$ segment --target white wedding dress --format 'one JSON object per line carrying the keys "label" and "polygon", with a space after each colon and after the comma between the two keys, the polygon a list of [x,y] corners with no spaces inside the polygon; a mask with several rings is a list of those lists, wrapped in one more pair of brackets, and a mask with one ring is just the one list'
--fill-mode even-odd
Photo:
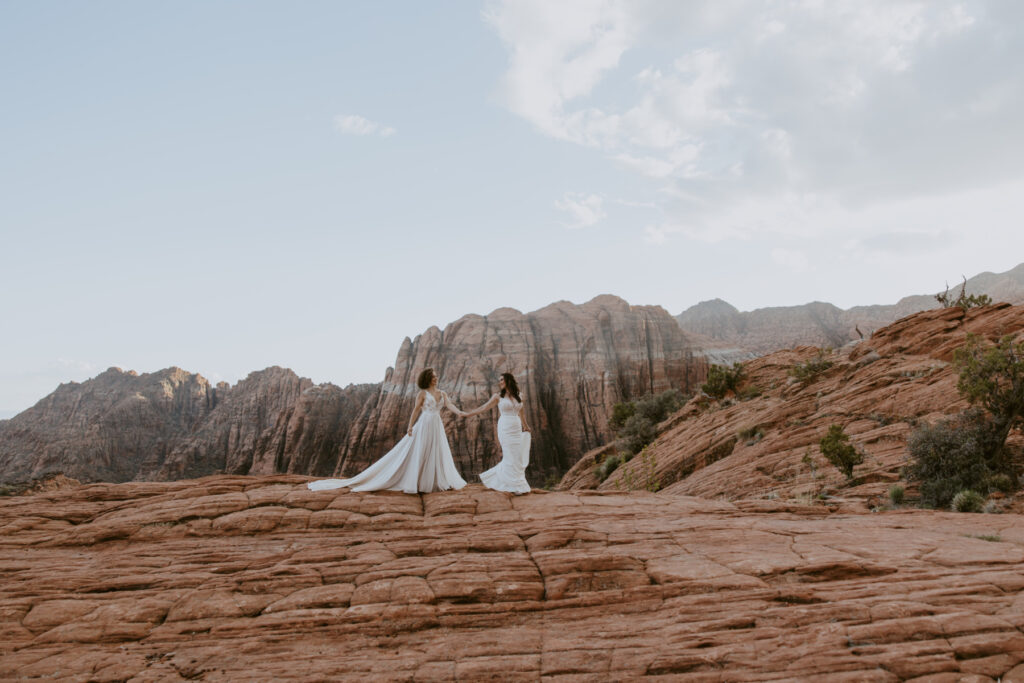
{"label": "white wedding dress", "polygon": [[523,431],[519,414],[524,405],[507,396],[499,399],[498,406],[500,415],[497,426],[498,437],[502,452],[502,459],[495,467],[480,474],[481,480],[488,488],[515,493],[528,493],[532,490],[525,477],[525,471],[529,461],[529,453],[531,442],[531,434]]}
{"label": "white wedding dress", "polygon": [[425,395],[421,414],[414,425],[411,436],[407,434],[385,455],[361,473],[349,479],[330,479],[308,482],[309,489],[316,491],[347,487],[354,491],[398,490],[408,493],[429,492],[451,489],[460,489],[467,484],[456,470],[440,413],[442,407],[453,408],[446,394],[442,392],[440,402],[428,390]]}

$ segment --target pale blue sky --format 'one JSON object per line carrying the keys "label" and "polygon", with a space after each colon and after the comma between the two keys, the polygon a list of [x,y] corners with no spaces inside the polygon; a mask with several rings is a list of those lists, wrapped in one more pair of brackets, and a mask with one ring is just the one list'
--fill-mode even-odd
{"label": "pale blue sky", "polygon": [[67,380],[81,381],[113,365],[145,372],[173,365],[232,382],[270,364],[284,365],[320,383],[379,382],[405,336],[506,305],[529,312],[562,298],[579,303],[605,292],[677,313],[702,300],[720,296],[743,309],[826,300],[842,306],[889,302],[983,270],[1002,271],[1024,260],[1024,154],[1022,4],[1014,2],[578,2],[65,2],[0,0],[0,320],[0,417],[22,410]]}

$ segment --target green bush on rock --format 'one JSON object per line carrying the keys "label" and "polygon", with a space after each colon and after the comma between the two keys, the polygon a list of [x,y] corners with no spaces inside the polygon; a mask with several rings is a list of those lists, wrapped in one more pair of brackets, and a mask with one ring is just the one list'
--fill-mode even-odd
{"label": "green bush on rock", "polygon": [[820,348],[816,355],[804,362],[795,364],[789,371],[789,374],[800,382],[807,383],[813,380],[833,366],[833,362],[826,357],[827,350]]}
{"label": "green bush on rock", "polygon": [[1024,342],[1015,342],[1011,336],[1005,336],[993,344],[975,335],[968,335],[965,345],[954,353],[954,365],[959,371],[958,392],[973,406],[968,410],[930,425],[923,425],[913,432],[908,440],[910,462],[904,472],[909,479],[919,481],[923,504],[934,507],[947,507],[959,492],[969,490],[983,496],[997,490],[1009,494],[1018,488],[1018,472],[1006,444],[1008,433],[1024,424]]}
{"label": "green bush on rock", "polygon": [[971,512],[976,513],[982,511],[986,499],[978,492],[967,489],[959,492],[954,496],[951,505],[952,510],[958,512]]}
{"label": "green bush on rock", "polygon": [[849,479],[853,477],[853,470],[855,466],[863,462],[863,454],[849,442],[849,438],[841,425],[832,424],[824,437],[820,440],[819,445],[823,456]]}
{"label": "green bush on rock", "polygon": [[701,388],[704,393],[713,398],[719,399],[724,398],[728,392],[736,393],[739,385],[745,376],[745,370],[742,363],[735,363],[730,366],[720,365],[711,365],[709,369],[708,378]]}
{"label": "green bush on rock", "polygon": [[618,439],[618,448],[626,460],[634,454],[639,452],[652,441],[656,435],[656,425],[664,420],[683,405],[687,397],[679,390],[671,389],[660,393],[643,397],[638,400],[614,404],[608,427],[615,431]]}
{"label": "green bush on rock", "polygon": [[1012,487],[1011,477],[995,478],[1008,464],[998,433],[998,428],[984,412],[975,408],[939,421],[931,425],[922,425],[911,434],[908,440],[910,462],[903,472],[908,480],[919,482],[922,503],[928,507],[944,508],[950,505],[955,495],[962,490],[989,491],[995,483],[1005,487],[1008,480]]}

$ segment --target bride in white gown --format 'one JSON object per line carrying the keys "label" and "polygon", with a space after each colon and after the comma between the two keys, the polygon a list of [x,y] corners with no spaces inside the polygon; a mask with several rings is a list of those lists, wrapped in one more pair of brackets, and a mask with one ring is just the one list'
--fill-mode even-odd
{"label": "bride in white gown", "polygon": [[531,488],[525,477],[525,470],[529,462],[529,453],[531,442],[531,436],[522,414],[523,404],[515,378],[511,373],[504,373],[499,380],[500,392],[492,396],[488,402],[474,410],[464,413],[466,417],[481,413],[496,405],[499,411],[499,419],[497,425],[498,440],[502,451],[502,459],[496,466],[478,475],[488,488],[520,494],[530,492]]}
{"label": "bride in white gown", "polygon": [[316,491],[347,487],[354,491],[398,490],[408,493],[428,492],[462,488],[467,484],[456,470],[439,410],[445,407],[462,417],[466,415],[453,405],[445,393],[437,390],[437,376],[431,368],[427,368],[419,376],[417,383],[420,389],[406,435],[390,451],[361,473],[349,479],[328,479],[309,482],[308,489]]}

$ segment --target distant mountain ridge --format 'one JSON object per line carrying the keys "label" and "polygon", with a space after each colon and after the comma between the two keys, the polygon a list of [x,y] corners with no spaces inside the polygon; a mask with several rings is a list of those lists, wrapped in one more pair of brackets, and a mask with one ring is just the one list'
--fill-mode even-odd
{"label": "distant mountain ridge", "polygon": [[[857,306],[845,310],[826,302],[813,302],[797,306],[759,308],[748,312],[742,312],[720,298],[702,302],[680,313],[676,318],[681,328],[696,337],[710,340],[719,345],[733,349],[740,355],[745,351],[752,355],[759,355],[803,345],[823,347],[839,347],[914,313],[939,307],[934,295],[912,295],[900,299],[896,304]],[[984,272],[966,281],[966,294],[988,294],[994,302],[1024,303],[1024,262],[1009,271],[1001,273]],[[962,283],[956,283],[949,286],[950,294],[958,294]]]}
{"label": "distant mountain ridge", "polygon": [[[582,453],[612,437],[606,422],[615,403],[671,388],[693,391],[705,378],[708,361],[668,312],[657,306],[633,306],[618,297],[603,295],[579,306],[562,300],[528,314],[502,307],[487,315],[467,315],[441,329],[433,327],[401,344],[395,364],[380,383],[347,386],[317,384],[279,366],[255,372],[233,386],[211,383],[201,376],[175,367],[144,375],[112,368],[85,382],[63,384],[28,410],[0,423],[0,483],[24,481],[60,472],[75,479],[112,481],[189,479],[217,473],[240,474],[302,473],[316,476],[353,475],[386,453],[403,435],[417,395],[416,377],[426,366],[437,370],[442,388],[463,408],[479,406],[497,391],[499,374],[510,370],[518,377],[533,438],[529,473],[537,484],[568,469]],[[459,470],[469,477],[494,465],[500,457],[493,412],[461,421],[445,415],[452,450]]]}

